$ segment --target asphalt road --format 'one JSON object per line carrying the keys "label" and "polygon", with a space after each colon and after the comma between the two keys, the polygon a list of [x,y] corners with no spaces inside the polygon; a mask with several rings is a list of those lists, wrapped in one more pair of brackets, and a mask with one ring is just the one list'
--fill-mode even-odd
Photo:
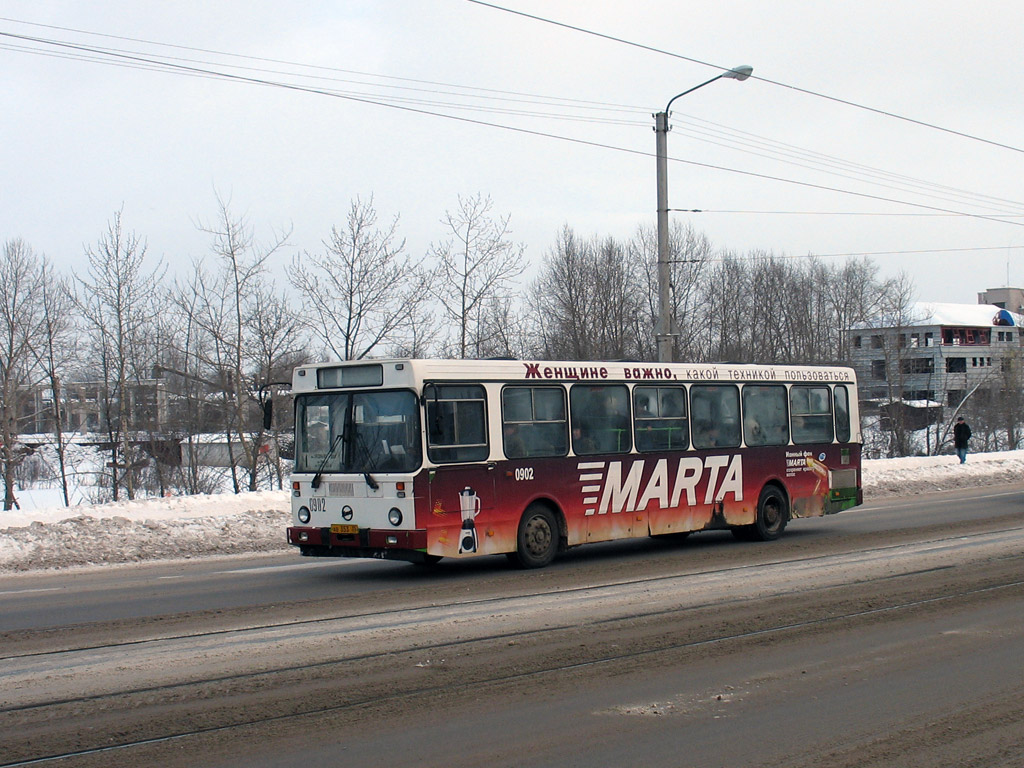
{"label": "asphalt road", "polygon": [[361,765],[514,766],[1021,766],[1024,752],[1024,485],[887,500],[827,519],[794,521],[781,541],[765,544],[737,543],[728,534],[700,534],[681,541],[643,540],[578,548],[544,571],[511,571],[504,558],[442,563],[432,570],[399,563],[303,560],[291,554],[0,578],[0,765],[303,766]]}

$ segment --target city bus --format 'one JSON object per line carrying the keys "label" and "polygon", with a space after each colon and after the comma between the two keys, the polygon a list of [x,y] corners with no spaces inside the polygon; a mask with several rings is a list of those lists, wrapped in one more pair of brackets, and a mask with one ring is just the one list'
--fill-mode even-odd
{"label": "city bus", "polygon": [[291,493],[292,518],[286,539],[304,555],[395,559],[430,565],[441,559],[503,554],[523,569],[547,566],[560,552],[586,543],[652,536],[683,536],[697,531],[730,530],[739,539],[769,541],[778,538],[792,519],[832,514],[862,504],[860,423],[855,373],[851,368],[773,365],[393,359],[304,365],[294,371],[295,443]]}

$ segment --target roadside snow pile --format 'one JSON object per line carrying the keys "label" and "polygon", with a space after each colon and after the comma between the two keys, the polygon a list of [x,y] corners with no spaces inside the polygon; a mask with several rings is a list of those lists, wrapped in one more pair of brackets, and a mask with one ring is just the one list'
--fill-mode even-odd
{"label": "roadside snow pile", "polygon": [[130,563],[145,560],[185,558],[287,549],[284,532],[290,518],[288,491],[277,491],[129,501],[92,506],[50,508],[0,513],[0,524],[13,525],[0,530],[0,571],[21,571],[98,564]]}
{"label": "roadside snow pile", "polygon": [[[52,492],[23,491],[19,495],[24,509],[0,514],[0,573],[99,564],[126,563],[158,559],[195,558],[212,555],[288,550],[284,533],[290,518],[288,491],[176,497],[65,508],[56,504]],[[863,462],[865,500],[978,486],[1024,482],[1024,451],[970,455],[965,466],[952,456],[872,460]]]}
{"label": "roadside snow pile", "polygon": [[962,488],[1024,482],[1024,450],[1000,452],[969,454],[966,464],[961,465],[956,456],[937,456],[868,460],[863,462],[862,476],[865,500],[895,496],[903,496]]}

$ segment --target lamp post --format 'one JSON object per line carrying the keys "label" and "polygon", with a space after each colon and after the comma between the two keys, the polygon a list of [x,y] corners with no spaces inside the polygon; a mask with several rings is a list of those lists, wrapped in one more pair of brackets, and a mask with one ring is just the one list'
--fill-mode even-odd
{"label": "lamp post", "polygon": [[754,69],[749,66],[739,66],[718,75],[673,97],[666,106],[665,110],[654,115],[655,119],[657,170],[657,193],[658,309],[659,313],[656,331],[658,362],[670,362],[672,357],[673,340],[670,305],[670,284],[671,274],[669,257],[668,207],[667,150],[668,116],[671,105],[677,99],[720,79],[746,80]]}

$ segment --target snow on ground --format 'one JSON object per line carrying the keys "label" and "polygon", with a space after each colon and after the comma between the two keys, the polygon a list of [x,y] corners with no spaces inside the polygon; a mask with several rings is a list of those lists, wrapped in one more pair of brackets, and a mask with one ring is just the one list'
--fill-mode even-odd
{"label": "snow on ground", "polygon": [[[23,509],[0,514],[0,572],[11,572],[243,553],[289,550],[284,532],[289,522],[289,491],[279,491],[162,498],[66,508],[59,505],[59,497],[52,491],[23,491],[18,494]],[[877,498],[1024,481],[1024,451],[972,454],[964,466],[953,456],[868,460],[863,463],[863,479],[866,501]]]}

